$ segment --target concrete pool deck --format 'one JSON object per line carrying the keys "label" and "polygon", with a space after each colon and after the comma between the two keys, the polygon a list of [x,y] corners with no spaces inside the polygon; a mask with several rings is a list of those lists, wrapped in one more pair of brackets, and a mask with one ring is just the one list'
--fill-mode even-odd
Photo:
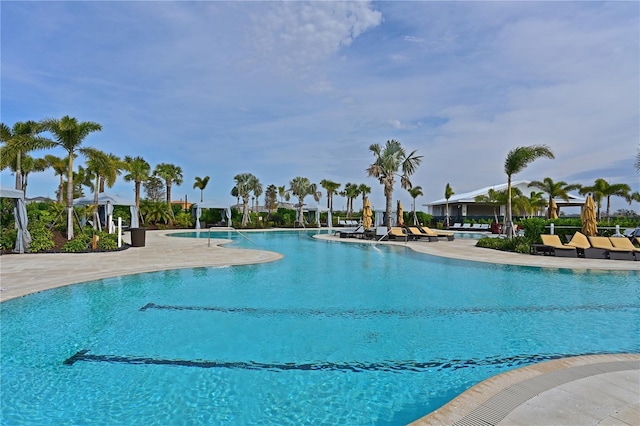
{"label": "concrete pool deck", "polygon": [[[640,425],[640,354],[619,354],[586,356],[550,361],[510,371],[481,382],[438,410],[415,422],[416,425],[620,425]],[[146,231],[146,247],[133,247],[119,252],[71,254],[29,254],[0,256],[0,302],[57,287],[116,276],[170,269],[251,264],[279,260],[281,255],[270,251],[221,247],[227,240],[215,239],[209,248],[207,239],[171,238],[166,234],[177,231]],[[559,258],[500,252],[476,247],[474,239],[458,238],[454,241],[426,242],[384,242],[379,244],[405,246],[426,254],[473,261],[578,270],[640,271],[640,262],[611,260]],[[345,239],[323,234],[315,237],[330,241],[361,244],[374,244],[375,242],[353,239]],[[129,242],[129,234],[125,234],[125,242]]]}

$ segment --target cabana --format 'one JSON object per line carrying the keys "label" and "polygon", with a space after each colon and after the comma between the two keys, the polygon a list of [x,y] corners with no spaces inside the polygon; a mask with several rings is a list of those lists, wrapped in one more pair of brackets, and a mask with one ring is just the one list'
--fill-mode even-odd
{"label": "cabana", "polygon": [[329,209],[323,208],[316,204],[305,204],[303,207],[303,217],[304,221],[299,217],[299,210],[296,209],[296,217],[297,215],[296,221],[300,223],[309,223],[312,222],[312,217],[318,228],[321,227],[320,222],[320,213],[328,210]]}
{"label": "cabana", "polygon": [[195,229],[201,229],[201,225],[200,220],[202,213],[202,209],[213,209],[222,210],[222,216],[223,220],[226,217],[227,226],[232,227],[231,216],[231,211],[230,206],[217,202],[203,202],[201,203],[194,203],[191,208],[194,213],[196,219],[195,224]]}
{"label": "cabana", "polygon": [[[108,226],[109,233],[113,233],[115,227],[113,223],[112,215],[113,213],[113,206],[129,206],[130,208],[131,216],[130,229],[139,228],[139,220],[138,209],[137,209],[134,201],[127,199],[116,194],[111,194],[104,192],[98,194],[98,206],[104,206],[105,210],[105,222]],[[83,205],[94,205],[94,195],[90,196],[74,199],[73,204],[78,206]]]}
{"label": "cabana", "polygon": [[7,188],[0,188],[0,198],[10,198],[14,200],[14,210],[15,222],[17,230],[16,244],[13,252],[22,254],[29,251],[31,242],[31,236],[27,228],[28,220],[25,201],[23,192],[19,190]]}

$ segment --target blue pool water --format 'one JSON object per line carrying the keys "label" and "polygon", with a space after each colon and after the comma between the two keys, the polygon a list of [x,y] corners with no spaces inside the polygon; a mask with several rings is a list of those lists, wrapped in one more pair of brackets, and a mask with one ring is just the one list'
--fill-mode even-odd
{"label": "blue pool water", "polygon": [[591,272],[494,265],[443,259],[415,253],[406,248],[321,241],[311,238],[311,232],[245,233],[250,240],[227,232],[216,236],[235,239],[231,246],[255,247],[284,253],[285,257],[277,262],[247,266],[177,270],[106,279],[47,291],[1,303],[0,424],[160,424],[315,424],[390,425],[405,424],[437,408],[481,380],[510,369],[553,358],[583,354],[640,352],[640,272]]}

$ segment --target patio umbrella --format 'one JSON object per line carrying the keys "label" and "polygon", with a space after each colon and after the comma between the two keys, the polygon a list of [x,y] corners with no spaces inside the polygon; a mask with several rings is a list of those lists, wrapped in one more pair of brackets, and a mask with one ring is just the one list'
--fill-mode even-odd
{"label": "patio umbrella", "polygon": [[581,216],[582,222],[582,233],[588,236],[595,236],[597,233],[597,227],[596,212],[595,203],[592,196],[588,195],[584,206],[582,212]]}
{"label": "patio umbrella", "polygon": [[553,199],[552,198],[548,209],[548,217],[551,219],[556,219],[558,218],[558,214],[557,213],[558,209],[557,205]]}
{"label": "patio umbrella", "polygon": [[403,208],[402,204],[398,199],[397,208],[397,224],[398,226],[402,226],[404,225],[403,212]]}
{"label": "patio umbrella", "polygon": [[368,229],[372,227],[372,215],[373,215],[370,202],[368,198],[366,198],[365,201],[363,209],[363,227],[364,229]]}

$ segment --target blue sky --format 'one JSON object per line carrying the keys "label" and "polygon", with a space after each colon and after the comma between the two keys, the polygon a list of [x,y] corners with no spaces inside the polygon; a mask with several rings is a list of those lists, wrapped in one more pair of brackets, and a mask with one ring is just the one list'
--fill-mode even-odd
{"label": "blue sky", "polygon": [[[169,162],[183,168],[184,184],[173,188],[173,198],[199,201],[199,191],[192,188],[195,176],[211,176],[204,200],[235,203],[230,194],[235,174],[249,172],[257,176],[264,185],[288,185],[292,177],[303,176],[318,184],[322,179],[370,185],[373,208],[384,207],[382,186],[364,171],[374,159],[368,146],[393,138],[425,158],[411,182],[424,188],[418,204],[442,198],[447,182],[457,194],[507,181],[502,168],[507,152],[517,146],[546,143],[555,152],[556,160],[539,159],[514,178],[540,180],[544,177],[589,185],[597,178],[626,183],[640,191],[640,178],[633,165],[640,138],[640,4],[636,2],[312,2],[116,1],[94,2],[15,2],[2,0],[1,5],[1,121],[7,123],[68,115],[102,124],[103,131],[89,135],[84,144],[118,155],[142,156],[152,165]],[[53,196],[58,182],[51,172],[31,174],[27,196]],[[132,197],[133,184],[119,180],[111,191]],[[394,196],[408,208],[412,199],[397,183]],[[14,183],[6,170],[0,176],[5,187]],[[615,199],[614,208],[630,208],[624,201]],[[346,203],[341,196],[333,203],[340,210]]]}

